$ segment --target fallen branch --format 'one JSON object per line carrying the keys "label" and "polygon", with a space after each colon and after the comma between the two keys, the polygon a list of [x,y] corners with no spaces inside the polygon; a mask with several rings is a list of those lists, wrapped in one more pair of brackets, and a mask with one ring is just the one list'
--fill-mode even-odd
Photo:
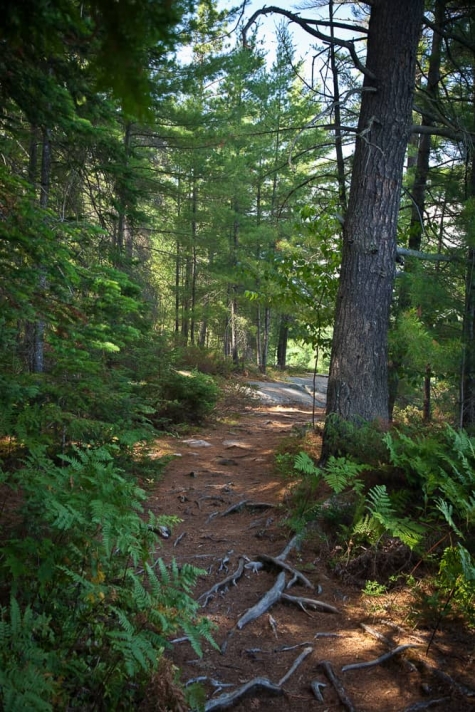
{"label": "fallen branch", "polygon": [[306,657],[313,652],[313,647],[306,647],[302,652],[296,659],[285,675],[280,679],[278,683],[277,683],[279,687],[284,685],[285,683],[291,676]]}
{"label": "fallen branch", "polygon": [[282,571],[279,575],[273,587],[262,597],[258,603],[247,611],[237,622],[237,628],[241,629],[248,623],[256,619],[268,610],[273,605],[280,600],[283,591],[285,587],[286,578],[285,577],[285,572]]}
{"label": "fallen branch", "polygon": [[292,596],[283,592],[280,599],[298,605],[303,608],[306,605],[315,608],[319,608],[326,612],[338,614],[339,610],[333,606],[327,603],[314,599],[304,597],[300,597]]}
{"label": "fallen branch", "polygon": [[238,567],[235,572],[231,574],[224,579],[217,583],[210,589],[202,594],[198,597],[198,601],[204,598],[204,602],[201,607],[205,608],[206,607],[210,599],[214,594],[218,593],[220,589],[226,586],[231,583],[235,586],[237,581],[243,574],[245,561],[242,557],[239,561]]}
{"label": "fallen branch", "polygon": [[274,694],[282,695],[283,691],[281,687],[272,683],[271,681],[266,678],[258,677],[249,681],[232,692],[222,695],[215,699],[210,700],[206,702],[204,708],[205,712],[213,712],[216,710],[222,710],[228,708],[238,701],[242,699],[245,695],[251,691],[263,689]]}
{"label": "fallen branch", "polygon": [[409,648],[420,647],[416,644],[405,644],[397,647],[385,654],[377,658],[367,662],[357,663],[346,665],[341,668],[341,672],[345,672],[351,670],[367,668],[375,666],[380,664]]}
{"label": "fallen branch", "polygon": [[265,564],[270,564],[276,567],[284,570],[291,574],[294,578],[298,580],[304,585],[309,588],[314,589],[313,585],[304,575],[289,564],[282,560],[277,557],[270,556],[265,554],[263,554],[256,557],[258,561],[260,561]]}
{"label": "fallen branch", "polygon": [[353,704],[347,695],[343,685],[339,679],[335,674],[332,667],[331,663],[328,661],[320,661],[320,667],[322,667],[327,677],[332,684],[335,689],[340,700],[343,706],[350,712],[356,712],[355,708]]}

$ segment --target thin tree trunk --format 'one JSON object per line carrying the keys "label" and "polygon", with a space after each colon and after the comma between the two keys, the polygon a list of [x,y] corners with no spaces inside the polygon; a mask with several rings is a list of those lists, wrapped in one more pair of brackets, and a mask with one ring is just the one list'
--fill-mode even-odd
{"label": "thin tree trunk", "polygon": [[[50,129],[44,127],[42,131],[42,146],[41,169],[40,190],[39,203],[41,208],[45,210],[48,208],[50,191],[51,169],[51,134]],[[45,322],[43,318],[39,317],[35,323],[32,362],[31,366],[34,373],[43,373],[44,369],[44,344]],[[44,266],[39,265],[38,270],[38,280],[40,293],[46,291],[46,275]]]}
{"label": "thin tree trunk", "polygon": [[[330,50],[330,63],[333,81],[333,97],[335,104],[334,115],[335,113],[335,149],[337,169],[337,177],[340,208],[344,216],[347,205],[345,175],[345,166],[343,152],[341,124],[342,126],[341,116],[339,83],[338,66],[337,67],[335,45],[331,43]],[[332,39],[334,36],[333,16],[334,14],[334,1],[330,0],[329,5],[330,32]]]}
{"label": "thin tree trunk", "polygon": [[286,315],[282,315],[279,327],[278,343],[277,348],[277,364],[280,370],[285,370],[286,366],[286,359],[288,339],[289,326],[290,318]]}

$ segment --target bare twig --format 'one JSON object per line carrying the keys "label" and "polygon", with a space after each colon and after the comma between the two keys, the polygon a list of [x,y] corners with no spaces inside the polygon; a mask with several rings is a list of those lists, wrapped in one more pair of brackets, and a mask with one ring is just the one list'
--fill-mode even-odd
{"label": "bare twig", "polygon": [[313,647],[306,647],[302,652],[296,659],[285,675],[280,679],[278,683],[277,683],[279,687],[284,685],[285,683],[291,676],[306,657],[313,652]]}
{"label": "bare twig", "polygon": [[241,629],[248,623],[257,618],[268,610],[273,605],[280,600],[282,593],[284,589],[286,580],[285,576],[285,572],[282,571],[279,575],[274,585],[260,600],[256,605],[247,610],[245,614],[237,621],[237,628]]}
{"label": "bare twig", "polygon": [[367,668],[375,666],[382,663],[409,648],[419,647],[417,644],[406,644],[399,646],[377,658],[367,662],[357,663],[346,665],[341,668],[341,671],[344,672],[351,670]]}
{"label": "bare twig", "polygon": [[347,695],[343,685],[339,678],[335,674],[332,667],[331,663],[328,661],[321,661],[320,665],[323,669],[327,677],[332,684],[335,689],[340,700],[343,706],[350,712],[356,712],[355,708],[353,704]]}

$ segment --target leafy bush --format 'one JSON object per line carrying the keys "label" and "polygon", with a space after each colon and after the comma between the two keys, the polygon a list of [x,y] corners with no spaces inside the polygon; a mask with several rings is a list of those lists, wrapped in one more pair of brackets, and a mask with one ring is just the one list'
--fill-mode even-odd
{"label": "leafy bush", "polygon": [[27,458],[24,467],[4,478],[4,485],[21,493],[22,504],[19,519],[11,531],[3,533],[0,566],[4,604],[1,609],[0,632],[0,681],[4,710],[92,709],[130,709],[141,696],[147,681],[159,663],[170,637],[183,630],[199,655],[201,636],[211,641],[210,623],[198,617],[198,604],[189,596],[197,578],[205,572],[190,566],[165,565],[154,553],[158,546],[157,528],[162,524],[172,525],[177,519],[145,515],[141,506],[146,494],[117,469],[110,448],[103,447],[96,449],[76,450],[73,455],[63,457],[64,465],[57,465],[39,448]]}
{"label": "leafy bush", "polygon": [[154,422],[165,427],[171,424],[187,423],[198,424],[211,413],[216,404],[219,393],[219,389],[212,377],[195,371],[188,373],[171,371],[156,385],[157,397],[156,412],[154,418]]}

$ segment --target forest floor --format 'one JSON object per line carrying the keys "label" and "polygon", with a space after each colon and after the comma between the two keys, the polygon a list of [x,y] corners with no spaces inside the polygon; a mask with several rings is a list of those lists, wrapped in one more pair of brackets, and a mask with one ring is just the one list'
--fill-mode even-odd
{"label": "forest floor", "polygon": [[[363,593],[361,584],[337,575],[330,563],[346,552],[330,549],[331,536],[312,527],[303,541],[284,554],[294,534],[286,522],[295,481],[281,475],[275,465],[275,455],[287,444],[297,443],[311,420],[311,411],[299,405],[271,405],[235,395],[221,406],[213,422],[183,437],[164,437],[156,442],[152,457],[175,454],[158,483],[144,483],[149,494],[148,507],[157,514],[178,515],[182,520],[162,546],[160,554],[165,560],[193,564],[209,572],[200,578],[195,595],[202,605],[202,613],[215,624],[214,638],[222,650],[216,650],[205,641],[200,659],[187,641],[174,642],[168,658],[182,670],[182,682],[197,680],[205,687],[208,710],[224,708],[217,701],[256,678],[264,678],[280,689],[280,695],[267,684],[253,686],[229,708],[240,712],[255,710],[285,712],[317,711],[395,712],[437,709],[447,712],[475,711],[475,647],[475,633],[456,620],[443,619],[427,654],[427,647],[434,629],[434,615],[424,620],[414,588],[400,586],[376,597]],[[285,593],[317,600],[331,607],[327,610],[282,599],[279,591],[271,608],[248,622],[241,617],[279,582],[292,580],[291,568],[301,573],[299,580]],[[375,666],[345,671],[343,666],[371,661],[403,644],[410,646]],[[264,566],[259,572],[242,566],[260,558]],[[235,579],[206,595],[212,588],[232,575]],[[290,569],[282,568],[276,558],[283,554]],[[324,683],[316,690],[323,698],[318,700],[311,683]],[[312,433],[305,438],[313,438],[318,449],[318,437]],[[283,680],[296,661],[298,667]],[[329,680],[332,669],[336,680]]]}

